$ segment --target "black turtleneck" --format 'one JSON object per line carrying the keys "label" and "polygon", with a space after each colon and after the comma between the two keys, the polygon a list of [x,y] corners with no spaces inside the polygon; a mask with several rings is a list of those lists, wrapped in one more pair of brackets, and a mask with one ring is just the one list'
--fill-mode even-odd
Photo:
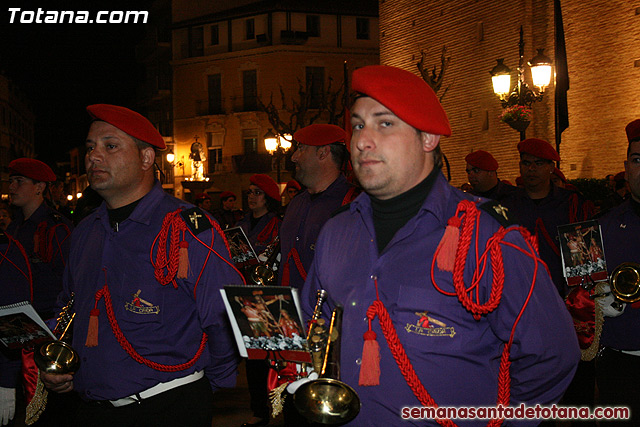
{"label": "black turtleneck", "polygon": [[399,195],[387,200],[381,200],[371,196],[371,201],[373,221],[377,240],[378,252],[381,253],[399,229],[403,227],[409,220],[417,214],[429,193],[436,179],[437,175],[441,171],[434,169],[424,180],[411,189]]}
{"label": "black turtleneck", "polygon": [[137,205],[142,199],[139,199],[127,205],[114,209],[107,209],[109,220],[110,225],[115,231],[119,231],[119,223],[127,219],[134,210]]}

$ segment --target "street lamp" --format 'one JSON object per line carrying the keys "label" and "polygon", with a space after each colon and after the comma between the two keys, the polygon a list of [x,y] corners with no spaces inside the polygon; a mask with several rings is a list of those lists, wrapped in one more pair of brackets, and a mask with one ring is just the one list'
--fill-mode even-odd
{"label": "street lamp", "polygon": [[275,134],[270,127],[264,137],[264,142],[266,150],[268,151],[270,155],[275,156],[277,173],[277,181],[279,185],[281,179],[280,175],[281,165],[281,160],[292,145],[292,136],[288,134]]}
{"label": "street lamp", "polygon": [[490,71],[494,92],[500,100],[503,108],[502,120],[514,129],[519,131],[521,140],[525,139],[525,133],[530,121],[532,103],[542,100],[544,92],[551,81],[552,60],[544,54],[544,49],[537,49],[537,55],[528,62],[532,75],[533,85],[537,90],[532,90],[525,81],[524,76],[525,69],[523,27],[520,27],[518,78],[516,84],[511,90],[511,69],[504,64],[504,58],[497,59],[497,65]]}

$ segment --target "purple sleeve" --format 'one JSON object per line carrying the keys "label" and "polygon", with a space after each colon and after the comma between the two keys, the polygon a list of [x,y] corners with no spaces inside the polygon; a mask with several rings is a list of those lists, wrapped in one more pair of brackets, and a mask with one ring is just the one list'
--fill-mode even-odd
{"label": "purple sleeve", "polygon": [[[580,355],[579,347],[571,318],[550,277],[542,263],[538,261],[536,270],[534,260],[513,247],[502,245],[503,260],[510,260],[504,263],[505,279],[502,299],[496,311],[488,316],[493,331],[501,340],[508,341],[514,322],[517,322],[510,358],[511,362],[511,404],[516,405],[522,402],[529,404],[550,404],[559,400],[570,383],[576,370]],[[504,239],[526,249],[524,242],[519,233],[511,232]],[[521,318],[516,320],[525,303],[525,308]]]}
{"label": "purple sleeve", "polygon": [[195,292],[196,303],[203,329],[208,335],[208,342],[210,363],[206,367],[205,372],[214,391],[220,388],[231,388],[235,386],[238,362],[239,358],[236,343],[233,336],[220,291],[224,285],[239,285],[243,283],[240,275],[230,263],[230,256],[223,239],[216,231],[213,246],[214,252],[210,252],[209,257],[205,260],[207,251],[201,251],[202,261],[196,259],[191,265],[202,265],[207,263]]}

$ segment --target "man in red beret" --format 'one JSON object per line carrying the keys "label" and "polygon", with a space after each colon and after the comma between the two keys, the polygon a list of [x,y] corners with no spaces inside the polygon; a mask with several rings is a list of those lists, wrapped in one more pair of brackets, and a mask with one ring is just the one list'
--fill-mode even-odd
{"label": "man in red beret", "polygon": [[163,138],[146,118],[124,107],[100,104],[86,107],[93,119],[87,135],[85,163],[89,184],[105,201],[82,221],[74,232],[63,288],[59,301],[66,301],[74,294],[74,331],[72,345],[82,362],[76,372],[60,375],[41,373],[41,380],[50,391],[64,393],[73,390],[83,398],[76,415],[67,420],[69,426],[124,425],[141,418],[148,425],[182,425],[210,427],[213,414],[211,404],[214,389],[235,386],[237,352],[220,292],[223,285],[244,283],[242,277],[232,264],[224,238],[217,223],[204,211],[166,193],[154,173],[155,152],[165,148]]}
{"label": "man in red beret", "polygon": [[219,195],[221,206],[212,213],[223,229],[234,227],[243,217],[245,213],[240,209],[236,208],[236,195],[230,191],[224,191]]}
{"label": "man in red beret", "polygon": [[[73,227],[70,221],[47,204],[44,197],[50,184],[57,179],[50,166],[41,161],[29,158],[20,158],[9,162],[9,193],[12,205],[16,207],[15,217],[6,230],[7,236],[0,235],[0,306],[26,301],[30,301],[42,319],[54,318],[57,314],[55,310],[57,296],[62,291],[62,277],[69,253],[71,231]],[[16,389],[21,391],[22,387],[18,386],[20,367],[20,357],[6,358],[3,352],[0,356],[0,413],[15,404]],[[55,422],[56,414],[49,409],[42,417],[43,422]],[[25,364],[26,377],[37,377],[37,370],[29,370],[29,364]],[[27,401],[34,391],[35,383],[27,392]],[[5,399],[7,393],[14,397],[13,403]],[[53,405],[62,403],[54,398]]]}
{"label": "man in red beret", "polygon": [[530,138],[519,142],[517,147],[520,154],[520,172],[524,186],[505,198],[503,202],[526,228],[538,238],[539,249],[542,259],[546,262],[559,293],[564,297],[569,289],[564,276],[557,237],[557,226],[585,220],[590,218],[594,212],[593,204],[585,199],[577,192],[556,186],[552,183],[552,178],[555,168],[554,162],[559,161],[560,157],[554,148],[549,142],[535,138]]}
{"label": "man in red beret", "polygon": [[[596,372],[599,397],[598,404],[605,406],[624,406],[630,408],[631,418],[625,421],[623,425],[634,426],[640,424],[640,396],[639,392],[640,376],[640,312],[637,302],[625,303],[610,295],[602,301],[603,312],[605,317],[600,342],[602,350],[597,359]],[[634,120],[627,125],[626,130],[628,142],[627,156],[624,162],[625,174],[630,190],[630,197],[610,210],[599,219],[602,234],[604,251],[608,272],[610,276],[616,268],[624,263],[640,263],[640,187],[640,120]]]}
{"label": "man in red beret", "polygon": [[346,146],[347,134],[342,128],[331,124],[312,124],[295,132],[294,139],[297,143],[297,147],[291,158],[296,168],[296,181],[307,187],[289,203],[280,232],[281,251],[283,264],[280,269],[280,280],[281,284],[299,288],[303,283],[313,258],[315,242],[321,227],[334,211],[350,201],[354,194],[354,187],[346,181],[342,169],[349,155]]}
{"label": "man in red beret", "polygon": [[[296,164],[295,179],[306,188],[288,203],[280,230],[281,260],[279,275],[279,284],[296,288],[302,287],[314,257],[316,240],[322,227],[335,211],[355,197],[355,187],[348,182],[341,170],[349,157],[346,146],[347,134],[340,126],[329,124],[313,124],[296,131],[293,137],[297,145],[291,159]],[[293,399],[287,397],[285,401],[284,416],[286,425],[304,426],[304,421],[291,406]],[[281,379],[288,374],[297,375],[291,364],[288,372],[279,372]],[[276,375],[274,370],[271,375]]]}
{"label": "man in red beret", "polygon": [[[546,264],[560,296],[566,297],[570,291],[564,274],[557,228],[559,226],[590,219],[594,213],[593,203],[584,199],[579,193],[553,184],[552,179],[555,168],[554,162],[559,161],[560,156],[549,142],[535,138],[529,138],[517,144],[520,155],[520,172],[523,179],[523,187],[502,201],[520,222],[525,227],[537,238],[540,256]],[[574,378],[564,395],[562,403],[566,405],[594,405],[594,367],[593,362],[581,361]]]}
{"label": "man in red beret", "polygon": [[514,187],[499,180],[497,176],[498,162],[490,153],[483,150],[477,150],[467,155],[465,159],[467,163],[466,170],[469,182],[473,188],[472,194],[490,199],[499,201],[515,190]]}
{"label": "man in red beret", "polygon": [[[550,279],[519,228],[510,226],[506,210],[495,201],[479,200],[451,186],[441,172],[440,138],[451,134],[448,119],[433,90],[416,74],[391,66],[366,66],[353,72],[352,88],[358,95],[351,109],[351,158],[354,171],[365,192],[326,222],[315,245],[315,258],[302,291],[301,302],[305,314],[310,317],[315,307],[317,291],[323,288],[329,295],[322,311],[327,315],[334,306],[342,305],[341,380],[356,390],[363,407],[349,425],[438,425],[435,419],[411,419],[410,406],[470,407],[508,405],[501,396],[510,393],[511,402],[548,404],[558,400],[572,377],[580,353],[570,319]],[[502,296],[494,308],[480,314],[480,308],[495,290]],[[509,249],[489,250],[504,239],[508,240]],[[478,261],[490,252],[485,264]],[[508,382],[499,372],[511,375]],[[511,366],[499,361],[509,359]]]}

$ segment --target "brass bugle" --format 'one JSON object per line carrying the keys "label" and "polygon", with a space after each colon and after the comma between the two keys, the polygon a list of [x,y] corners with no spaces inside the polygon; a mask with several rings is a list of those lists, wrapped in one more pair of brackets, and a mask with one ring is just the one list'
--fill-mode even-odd
{"label": "brass bugle", "polygon": [[626,262],[619,265],[611,274],[610,282],[611,292],[621,301],[628,303],[633,303],[640,300],[640,264],[631,262]]}
{"label": "brass bugle", "polygon": [[76,372],[80,364],[80,360],[77,352],[65,341],[69,340],[69,333],[75,314],[71,312],[73,306],[74,298],[72,294],[71,301],[63,308],[57,320],[57,324],[54,330],[54,335],[61,332],[60,338],[57,340],[48,341],[38,346],[34,350],[34,361],[40,370],[49,374],[66,374]]}
{"label": "brass bugle", "polygon": [[298,388],[294,394],[294,404],[299,413],[308,420],[312,422],[326,425],[343,424],[352,420],[358,415],[361,405],[359,397],[353,388],[340,380],[340,345],[343,308],[339,306],[333,310],[321,369],[319,373],[319,378],[305,383]]}

